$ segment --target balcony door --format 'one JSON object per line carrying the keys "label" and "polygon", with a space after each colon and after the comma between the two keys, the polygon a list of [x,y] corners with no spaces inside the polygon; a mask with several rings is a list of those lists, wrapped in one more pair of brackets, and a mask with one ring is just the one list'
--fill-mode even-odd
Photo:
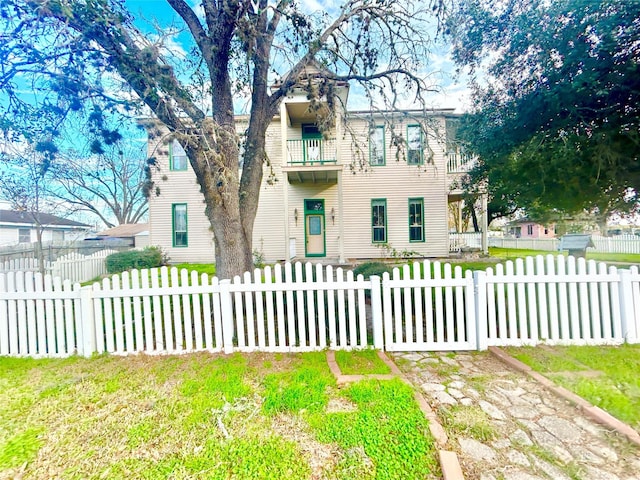
{"label": "balcony door", "polygon": [[322,156],[322,134],[319,130],[317,125],[313,124],[302,124],[302,131],[303,147],[304,163],[321,163],[323,159]]}
{"label": "balcony door", "polygon": [[324,199],[304,199],[305,223],[305,256],[310,257],[324,257],[326,253],[325,242],[325,224]]}

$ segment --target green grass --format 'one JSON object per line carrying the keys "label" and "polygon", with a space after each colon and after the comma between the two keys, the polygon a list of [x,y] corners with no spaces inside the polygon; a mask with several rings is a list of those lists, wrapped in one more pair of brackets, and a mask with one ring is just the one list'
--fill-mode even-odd
{"label": "green grass", "polygon": [[[557,255],[558,252],[523,249],[501,248],[495,247],[489,247],[489,255],[497,259],[510,260],[518,258],[524,258],[528,256],[534,256],[541,255],[545,256],[549,254]],[[605,253],[594,252],[587,249],[586,259],[607,262],[612,262],[632,265],[640,264],[640,254]],[[567,256],[567,251],[563,253]]]}
{"label": "green grass", "polygon": [[216,271],[215,264],[205,264],[183,263],[179,263],[181,264],[170,265],[170,267],[175,267],[179,269],[179,270],[186,269],[190,271],[197,271],[200,275],[203,273],[207,273],[210,277],[215,276]]}
{"label": "green grass", "polygon": [[443,421],[443,425],[449,432],[459,436],[470,437],[482,442],[485,442],[496,438],[497,434],[488,415],[478,406],[473,406],[451,405],[453,406],[444,407],[439,410],[439,414]]}
{"label": "green grass", "polygon": [[[395,478],[390,472],[403,471],[396,478],[423,478],[426,471],[435,471],[435,454],[424,418],[420,418],[409,388],[403,385],[379,383],[339,390],[329,370],[323,351],[309,354],[191,355],[166,357],[138,356],[127,357],[99,356],[88,359],[43,360],[0,358],[0,478],[103,478],[125,479],[204,478],[223,479]],[[351,431],[326,433],[335,417],[350,418]],[[397,430],[399,442],[407,442],[408,449],[386,446]],[[335,405],[350,407],[344,411],[337,411]]]}
{"label": "green grass", "polygon": [[352,384],[343,393],[347,400],[358,406],[357,410],[352,412],[338,412],[325,415],[309,414],[309,422],[321,441],[335,443],[351,455],[346,456],[338,466],[338,472],[354,472],[342,478],[365,479],[369,478],[384,479],[415,479],[437,474],[437,464],[432,452],[434,448],[433,440],[428,430],[428,423],[414,401],[412,389],[398,379],[387,381],[369,380]]}
{"label": "green grass", "polygon": [[635,428],[640,428],[640,375],[640,345],[625,344],[620,346],[527,347],[506,349],[511,355],[558,383]]}
{"label": "green grass", "polygon": [[370,350],[337,351],[335,352],[336,361],[342,373],[346,375],[367,374],[390,374],[391,370],[379,357],[376,350]]}

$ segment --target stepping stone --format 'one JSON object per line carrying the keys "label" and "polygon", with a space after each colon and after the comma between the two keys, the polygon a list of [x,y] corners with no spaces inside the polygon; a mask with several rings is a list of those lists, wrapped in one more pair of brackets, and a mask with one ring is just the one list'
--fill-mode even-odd
{"label": "stepping stone", "polygon": [[445,391],[446,387],[442,384],[440,383],[436,383],[428,382],[423,384],[422,383],[421,387],[424,391],[429,393],[441,391]]}
{"label": "stepping stone", "polygon": [[524,454],[519,451],[515,450],[509,450],[507,453],[507,458],[510,463],[527,467],[531,465],[528,459]]}
{"label": "stepping stone", "polygon": [[505,449],[511,446],[511,441],[507,439],[498,439],[500,440],[496,440],[491,443],[491,446],[496,449],[501,450]]}
{"label": "stepping stone", "polygon": [[496,459],[496,452],[490,447],[476,440],[467,438],[459,438],[459,443],[463,454],[477,461],[483,461],[494,462]]}
{"label": "stepping stone", "polygon": [[456,381],[450,382],[447,386],[454,389],[461,389],[465,386],[465,382],[457,380]]}
{"label": "stepping stone", "polygon": [[571,480],[571,478],[566,475],[562,472],[556,466],[552,465],[545,461],[538,458],[539,457],[533,457],[533,463],[535,467],[545,473],[546,475],[555,480]]}
{"label": "stepping stone", "polygon": [[465,396],[461,391],[454,388],[448,388],[446,391],[453,397],[456,399],[461,399],[465,397]]}
{"label": "stepping stone", "polygon": [[538,413],[535,408],[519,406],[515,406],[508,409],[509,414],[514,418],[523,419],[533,419],[537,417]]}
{"label": "stepping stone", "polygon": [[451,405],[455,405],[458,403],[455,398],[454,398],[450,395],[444,391],[436,391],[431,394],[433,398],[441,404]]}
{"label": "stepping stone", "polygon": [[510,436],[511,441],[516,444],[520,445],[527,446],[533,445],[533,443],[527,434],[523,430],[519,429],[514,431]]}
{"label": "stepping stone", "polygon": [[584,435],[584,431],[574,424],[562,418],[554,416],[546,416],[539,419],[537,423],[550,433],[563,442],[570,443],[576,443],[580,442]]}
{"label": "stepping stone", "polygon": [[481,399],[479,403],[480,408],[492,418],[498,420],[506,420],[506,416],[496,407],[488,402]]}

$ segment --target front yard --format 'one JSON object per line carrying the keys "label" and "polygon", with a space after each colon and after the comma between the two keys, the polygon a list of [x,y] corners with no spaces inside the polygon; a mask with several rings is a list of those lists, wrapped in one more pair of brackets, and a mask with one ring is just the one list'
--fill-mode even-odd
{"label": "front yard", "polygon": [[[412,389],[400,381],[362,381],[338,390],[323,352],[304,354],[259,354],[226,356],[203,354],[163,357],[150,356],[75,358],[56,360],[0,358],[0,478],[239,478],[279,478],[296,479],[437,478],[439,474],[435,451],[426,420],[414,401]],[[338,359],[346,368],[377,368],[369,359]]]}

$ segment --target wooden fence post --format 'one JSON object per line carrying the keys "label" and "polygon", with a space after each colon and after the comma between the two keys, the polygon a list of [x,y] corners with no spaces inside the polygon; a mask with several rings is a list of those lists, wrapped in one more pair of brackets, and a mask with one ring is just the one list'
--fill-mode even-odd
{"label": "wooden fence post", "polygon": [[96,350],[96,341],[93,298],[93,289],[90,285],[80,288],[80,321],[76,323],[80,327],[77,333],[77,342],[78,352],[86,357],[90,357]]}
{"label": "wooden fence post", "polygon": [[488,348],[487,327],[487,290],[486,273],[482,271],[473,271],[474,291],[473,300],[475,304],[475,312],[477,347],[478,350],[485,350]]}
{"label": "wooden fence post", "polygon": [[227,354],[233,353],[234,347],[233,348],[234,325],[232,299],[229,286],[230,286],[230,282],[229,278],[224,280],[220,281],[220,299],[222,322],[223,346],[224,352]]}
{"label": "wooden fence post", "polygon": [[371,286],[371,301],[372,323],[374,348],[379,349],[384,349],[383,324],[381,292],[381,280],[379,276],[370,276]]}

